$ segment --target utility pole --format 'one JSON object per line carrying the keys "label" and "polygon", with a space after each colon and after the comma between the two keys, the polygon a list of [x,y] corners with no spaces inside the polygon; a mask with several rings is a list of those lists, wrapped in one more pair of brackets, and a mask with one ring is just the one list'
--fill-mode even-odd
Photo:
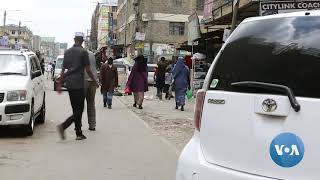
{"label": "utility pole", "polygon": [[[137,51],[138,55],[142,55],[143,53],[143,48],[141,48],[141,46],[143,42],[143,40],[139,39],[140,40],[136,39],[136,35],[138,32],[142,33],[141,11],[140,13],[141,9],[141,6],[140,8],[141,3],[140,0],[135,0],[133,6],[134,4],[135,14],[136,19],[135,22],[136,26],[135,29],[135,33],[132,38],[134,43],[133,42],[135,51]],[[136,48],[136,45],[138,45],[138,48]]]}
{"label": "utility pole", "polygon": [[238,13],[239,5],[239,1],[241,0],[233,0],[233,14],[231,28],[230,34],[231,33],[235,30],[237,22]]}
{"label": "utility pole", "polygon": [[4,14],[3,27],[3,35],[5,35],[6,25],[6,17],[7,13],[5,9]]}
{"label": "utility pole", "polygon": [[18,34],[18,42],[20,42],[21,28],[21,21],[19,21],[19,25]]}
{"label": "utility pole", "polygon": [[127,48],[126,50],[127,42],[127,29],[128,15],[128,5],[129,1],[128,0],[124,0],[126,1],[126,5],[125,18],[125,30],[124,45],[124,55],[126,58],[127,54]]}

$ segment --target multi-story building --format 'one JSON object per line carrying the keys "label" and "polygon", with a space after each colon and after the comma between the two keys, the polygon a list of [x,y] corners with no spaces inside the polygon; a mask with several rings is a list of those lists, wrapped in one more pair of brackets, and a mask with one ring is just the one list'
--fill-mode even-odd
{"label": "multi-story building", "polygon": [[32,50],[35,51],[40,50],[41,41],[41,37],[37,35],[34,35],[32,39]]}
{"label": "multi-story building", "polygon": [[[204,0],[163,0],[159,1],[141,0],[119,0],[118,4],[119,4],[117,12],[117,44],[125,47],[127,56],[135,54],[137,49],[142,49],[144,55],[149,57],[149,61],[152,61],[160,56],[172,56],[175,52],[176,44],[187,41],[188,29],[187,27],[188,23],[188,17],[196,12],[197,14],[202,16],[202,13],[204,4]],[[137,37],[135,34],[139,32]]]}
{"label": "multi-story building", "polygon": [[64,54],[65,50],[67,50],[68,47],[68,43],[60,43],[60,48],[59,53],[60,55]]}
{"label": "multi-story building", "polygon": [[9,45],[10,47],[14,47],[16,45],[20,46],[21,48],[25,48],[32,49],[32,42],[33,34],[31,30],[27,27],[26,26],[22,26],[11,24],[5,26],[5,33],[3,33],[3,26],[1,27],[0,28],[1,29],[0,34],[5,34],[8,36],[9,40]]}
{"label": "multi-story building", "polygon": [[55,48],[56,48],[55,38],[53,37],[41,37],[41,50],[40,50],[44,57],[46,62],[50,62],[54,61],[54,60],[56,57],[56,52]]}
{"label": "multi-story building", "polygon": [[117,22],[116,19],[117,3],[111,2],[108,2],[104,3],[98,3],[92,17],[90,39],[89,47],[90,45],[92,49],[96,49],[95,50],[107,45],[110,47],[115,44],[116,39],[115,37],[116,33],[115,28]]}

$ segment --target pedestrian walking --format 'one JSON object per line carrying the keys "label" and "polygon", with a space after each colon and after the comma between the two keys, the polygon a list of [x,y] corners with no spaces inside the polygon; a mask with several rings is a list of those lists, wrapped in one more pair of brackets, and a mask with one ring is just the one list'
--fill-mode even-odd
{"label": "pedestrian walking", "polygon": [[119,87],[118,86],[118,76],[117,67],[113,65],[113,59],[110,57],[107,62],[102,65],[100,71],[100,72],[101,92],[103,96],[103,103],[105,108],[108,104],[108,109],[112,109],[112,101],[115,88]]}
{"label": "pedestrian walking", "polygon": [[135,61],[135,63],[129,76],[126,88],[128,92],[133,92],[134,96],[134,102],[133,106],[136,107],[140,108],[138,109],[143,109],[142,105],[143,103],[144,97],[144,93],[148,91],[147,69],[147,61],[144,57],[143,55],[140,55],[134,59]]}
{"label": "pedestrian walking", "polygon": [[181,105],[181,111],[184,111],[185,102],[185,98],[187,90],[190,89],[190,73],[189,68],[185,65],[185,61],[183,57],[179,57],[177,62],[173,70],[173,75],[175,92],[176,108],[177,110]]}
{"label": "pedestrian walking", "polygon": [[53,61],[52,66],[52,75],[51,73],[52,77],[52,80],[54,80],[55,76],[54,78],[55,71],[56,61]]}
{"label": "pedestrian walking", "polygon": [[157,69],[155,73],[156,84],[157,90],[157,95],[160,100],[162,100],[162,93],[164,92],[165,84],[165,76],[166,72],[167,64],[164,57],[161,57],[161,58],[157,65]]}
{"label": "pedestrian walking", "polygon": [[[81,129],[82,123],[81,121],[84,107],[85,94],[84,89],[85,80],[85,76],[84,69],[88,73],[89,77],[93,80],[97,88],[99,86],[91,70],[88,52],[81,46],[84,40],[84,33],[76,33],[74,39],[75,43],[74,46],[67,50],[64,54],[64,59],[60,76],[57,87],[58,93],[61,93],[61,87],[65,80],[67,90],[68,90],[70,100],[73,112],[73,114],[62,123],[63,124],[58,125],[58,131],[61,137],[64,141],[65,137],[65,131],[73,122],[75,125],[75,129],[77,138],[75,140],[82,140],[87,138],[84,136]],[[65,75],[65,69],[69,69],[68,70]]]}
{"label": "pedestrian walking", "polygon": [[41,70],[44,75],[45,72],[45,65],[44,58],[42,56],[40,51],[38,49],[36,52],[36,56],[38,57],[40,64]]}
{"label": "pedestrian walking", "polygon": [[174,66],[174,62],[172,60],[172,62],[168,67],[167,65],[165,76],[165,83],[164,92],[166,93],[165,98],[168,100],[173,97],[172,92],[172,86],[170,89],[170,87],[172,84],[173,80],[173,76],[172,74]]}
{"label": "pedestrian walking", "polygon": [[94,82],[90,77],[86,71],[85,74],[85,97],[87,105],[87,113],[89,128],[90,131],[95,131],[96,125],[96,110],[95,105],[96,87],[96,83],[94,83],[98,81],[98,75],[96,65],[96,59],[94,53],[88,51],[88,53],[90,64],[90,68],[95,80]]}
{"label": "pedestrian walking", "polygon": [[50,79],[51,78],[52,66],[50,63],[47,65],[46,72],[47,79]]}

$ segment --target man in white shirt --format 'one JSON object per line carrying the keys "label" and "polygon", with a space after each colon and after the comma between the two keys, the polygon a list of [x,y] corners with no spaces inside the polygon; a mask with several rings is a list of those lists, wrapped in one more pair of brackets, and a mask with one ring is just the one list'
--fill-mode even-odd
{"label": "man in white shirt", "polygon": [[[96,114],[95,103],[96,87],[95,82],[89,77],[87,73],[85,75],[85,94],[87,105],[87,110],[89,129],[91,131],[95,131],[96,123]],[[98,82],[98,77],[96,65],[96,59],[94,53],[88,51],[89,58],[91,71],[92,71],[94,77]]]}

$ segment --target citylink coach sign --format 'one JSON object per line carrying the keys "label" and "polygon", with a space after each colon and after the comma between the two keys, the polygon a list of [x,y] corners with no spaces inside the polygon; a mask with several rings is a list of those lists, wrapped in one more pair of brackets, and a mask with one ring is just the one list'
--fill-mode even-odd
{"label": "citylink coach sign", "polygon": [[260,4],[260,15],[262,16],[274,14],[284,13],[301,11],[312,10],[316,9],[320,9],[320,1],[261,1]]}

